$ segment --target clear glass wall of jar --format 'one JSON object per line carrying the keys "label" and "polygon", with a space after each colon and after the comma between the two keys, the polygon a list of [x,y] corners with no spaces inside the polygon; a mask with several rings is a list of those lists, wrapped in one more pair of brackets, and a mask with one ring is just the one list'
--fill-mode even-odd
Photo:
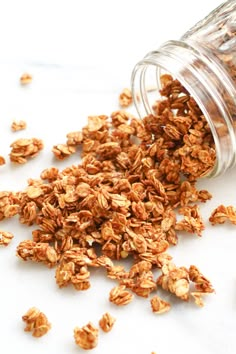
{"label": "clear glass wall of jar", "polygon": [[[132,74],[132,89],[135,105],[141,118],[152,112],[152,104],[159,98],[160,82],[160,75],[168,73],[179,80],[195,100],[208,121],[214,139],[217,159],[214,167],[209,176],[217,176],[236,164],[236,0],[231,0],[224,3],[214,10],[204,19],[198,23],[186,33],[177,41],[169,41],[165,43],[158,49],[147,54],[135,67]],[[152,90],[148,91],[151,86]]]}

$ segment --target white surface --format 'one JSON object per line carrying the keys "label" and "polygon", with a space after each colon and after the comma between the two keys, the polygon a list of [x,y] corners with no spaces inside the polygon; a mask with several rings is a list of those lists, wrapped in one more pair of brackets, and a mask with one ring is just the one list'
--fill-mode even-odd
{"label": "white surface", "polygon": [[[0,69],[0,154],[7,157],[10,143],[17,138],[37,136],[45,141],[45,148],[41,155],[24,166],[11,166],[9,162],[0,168],[0,185],[2,190],[19,190],[25,187],[27,178],[38,177],[41,170],[55,163],[50,152],[54,144],[63,143],[67,132],[82,128],[88,114],[108,114],[117,109],[117,95],[123,87],[128,86],[132,68],[146,53],[168,39],[176,39],[193,24],[218,5],[221,1],[192,2],[188,0],[170,1],[147,0],[134,1],[7,1],[0,1],[1,64]],[[177,265],[196,264],[204,274],[210,278],[217,293],[208,297],[204,308],[200,309],[191,304],[177,302],[168,314],[161,316],[152,315],[148,299],[136,298],[128,307],[118,308],[108,303],[108,293],[115,283],[108,280],[98,271],[92,272],[92,288],[85,292],[77,292],[72,289],[58,289],[54,280],[54,270],[49,270],[44,266],[21,262],[15,255],[16,246],[22,240],[31,237],[30,228],[20,226],[16,219],[0,223],[0,229],[11,231],[16,235],[10,246],[0,250],[1,295],[0,300],[0,352],[6,354],[43,354],[83,353],[73,341],[73,329],[76,325],[81,326],[90,321],[96,323],[105,311],[109,311],[118,319],[110,334],[101,334],[98,347],[91,353],[112,354],[128,353],[133,354],[150,354],[152,350],[159,354],[198,354],[231,354],[236,352],[235,332],[236,324],[236,227],[228,225],[212,227],[207,221],[212,209],[221,203],[236,205],[235,168],[222,177],[212,180],[202,180],[199,184],[213,194],[213,199],[201,207],[206,226],[202,239],[192,235],[180,237],[179,245],[170,251]],[[53,326],[49,334],[38,340],[23,331],[22,315],[31,306],[36,306],[46,313]],[[26,131],[10,133],[11,119],[25,119],[29,125]],[[18,77],[26,70],[34,75],[32,86],[21,88],[18,83]],[[75,156],[69,160],[58,164],[61,168],[76,161]]]}

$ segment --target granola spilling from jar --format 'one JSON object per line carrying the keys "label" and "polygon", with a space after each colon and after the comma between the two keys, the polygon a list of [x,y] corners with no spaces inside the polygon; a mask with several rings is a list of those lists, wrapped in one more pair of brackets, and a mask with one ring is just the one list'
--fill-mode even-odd
{"label": "granola spilling from jar", "polygon": [[[154,113],[140,120],[124,110],[113,112],[110,117],[104,115],[88,117],[88,123],[82,130],[68,133],[66,143],[55,145],[52,151],[59,160],[77,152],[78,147],[82,152],[81,164],[69,166],[60,172],[55,166],[43,170],[39,179],[29,179],[27,189],[17,192],[2,192],[0,196],[0,216],[2,220],[18,214],[20,223],[33,227],[32,239],[21,241],[17,248],[17,255],[24,261],[41,262],[50,268],[55,266],[55,278],[57,285],[61,288],[71,285],[78,291],[85,291],[91,287],[90,275],[93,268],[105,268],[107,277],[117,282],[108,295],[109,301],[117,306],[128,305],[134,298],[134,294],[147,299],[152,293],[151,307],[154,313],[163,313],[170,310],[171,304],[158,296],[155,292],[162,288],[183,301],[187,301],[192,298],[198,306],[203,306],[203,295],[214,292],[212,285],[194,265],[189,268],[175,266],[168,251],[170,247],[178,244],[178,234],[183,231],[201,236],[204,226],[198,203],[206,202],[212,196],[207,190],[197,190],[196,180],[210,171],[215,162],[215,152],[213,139],[207,123],[197,104],[180,83],[169,75],[163,75],[161,79],[163,100],[154,103]],[[42,141],[35,139],[18,139],[12,146],[11,160],[23,164],[27,158],[36,155],[42,147]],[[113,323],[106,314],[100,323],[107,331]],[[76,338],[84,337],[84,329],[76,330]],[[130,269],[126,268],[126,257],[134,262]],[[10,242],[10,238],[6,235],[4,243]],[[160,269],[157,279],[154,271]],[[183,219],[179,218],[177,222],[177,215],[183,215]],[[126,99],[129,91],[125,91]]]}

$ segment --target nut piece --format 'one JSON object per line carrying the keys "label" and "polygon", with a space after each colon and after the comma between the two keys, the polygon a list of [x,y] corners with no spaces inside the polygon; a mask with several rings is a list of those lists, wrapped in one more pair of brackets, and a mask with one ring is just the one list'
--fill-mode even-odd
{"label": "nut piece", "polygon": [[132,104],[133,101],[132,96],[131,90],[127,88],[124,88],[120,95],[119,96],[119,103],[121,107],[127,107]]}
{"label": "nut piece", "polygon": [[14,120],[11,125],[11,130],[15,132],[16,131],[22,130],[26,129],[26,127],[27,125],[25,121],[21,120],[18,121]]}
{"label": "nut piece", "polygon": [[26,85],[32,82],[32,76],[28,73],[23,73],[21,77],[20,76],[20,81],[21,85]]}
{"label": "nut piece", "polygon": [[90,321],[89,323],[81,328],[80,327],[76,327],[74,330],[74,337],[76,344],[82,348],[83,349],[92,349],[96,347],[98,343],[98,330]]}
{"label": "nut piece", "polygon": [[111,331],[116,320],[116,319],[109,314],[110,313],[105,313],[99,321],[99,325],[101,329],[105,332],[107,332]]}
{"label": "nut piece", "polygon": [[120,285],[115,287],[110,291],[109,300],[109,301],[117,305],[117,306],[121,306],[126,305],[132,301],[134,296],[129,291],[125,290],[126,288],[126,286],[124,285]]}
{"label": "nut piece", "polygon": [[26,322],[26,326],[24,330],[24,331],[28,332],[32,332],[32,336],[36,337],[40,337],[44,335],[51,329],[51,325],[48,320],[45,314],[35,307],[31,307],[27,312],[22,318],[23,321]]}
{"label": "nut piece", "polygon": [[152,309],[153,312],[157,314],[161,314],[169,311],[171,307],[170,303],[166,301],[165,301],[158,296],[156,294],[150,301]]}
{"label": "nut piece", "polygon": [[11,241],[13,237],[14,237],[12,233],[4,231],[0,231],[0,247],[1,245],[5,246],[9,246],[8,245]]}

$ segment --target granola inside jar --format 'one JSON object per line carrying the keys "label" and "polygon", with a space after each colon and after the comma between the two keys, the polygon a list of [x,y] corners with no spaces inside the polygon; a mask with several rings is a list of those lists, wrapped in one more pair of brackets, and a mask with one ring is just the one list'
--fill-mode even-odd
{"label": "granola inside jar", "polygon": [[[147,54],[135,67],[132,74],[132,90],[135,106],[141,118],[150,115],[158,116],[159,112],[156,108],[156,102],[166,102],[166,96],[169,100],[168,107],[173,113],[174,117],[188,118],[189,110],[189,102],[194,101],[200,110],[199,117],[204,117],[209,127],[214,143],[211,147],[215,149],[215,160],[211,167],[207,166],[199,177],[206,176],[213,177],[221,174],[236,164],[236,45],[236,0],[230,0],[225,2],[209,14],[206,18],[199,22],[187,32],[177,41],[173,40],[166,42],[159,48]],[[163,92],[163,79],[170,76],[174,78],[173,82],[179,82],[184,89],[180,92],[174,91],[167,97]]]}

